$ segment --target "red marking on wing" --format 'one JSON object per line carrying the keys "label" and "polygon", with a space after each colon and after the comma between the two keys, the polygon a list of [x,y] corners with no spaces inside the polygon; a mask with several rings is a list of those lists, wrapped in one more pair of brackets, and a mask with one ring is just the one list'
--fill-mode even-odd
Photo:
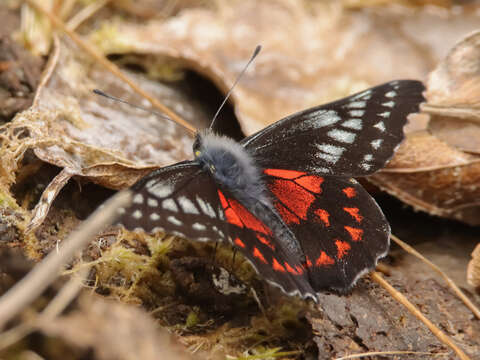
{"label": "red marking on wing", "polygon": [[[271,235],[271,231],[260,221],[243,206],[235,200],[229,198],[229,203],[231,207],[235,213],[240,219],[243,224],[250,229],[261,233]],[[228,220],[228,215],[227,218]]]}
{"label": "red marking on wing", "polygon": [[243,228],[244,226],[241,220],[232,208],[227,208],[229,209],[224,210],[226,218],[229,223]]}
{"label": "red marking on wing", "polygon": [[319,257],[316,262],[316,266],[326,266],[334,264],[335,261],[330,257],[323,251],[322,251]]}
{"label": "red marking on wing", "polygon": [[300,275],[304,273],[304,270],[301,266],[297,265],[296,264],[295,268]]}
{"label": "red marking on wing", "polygon": [[312,262],[311,261],[307,255],[306,257],[305,266],[308,268],[313,266]]}
{"label": "red marking on wing", "polygon": [[343,210],[350,214],[359,224],[363,219],[363,216],[359,213],[359,209],[357,208],[350,208],[344,207]]}
{"label": "red marking on wing", "polygon": [[245,248],[245,244],[237,237],[234,241],[235,244],[240,247]]}
{"label": "red marking on wing", "polygon": [[300,219],[294,214],[287,209],[279,202],[275,202],[275,206],[279,214],[283,220],[287,225],[289,225],[293,223],[298,224],[300,223]]}
{"label": "red marking on wing", "polygon": [[259,248],[254,247],[253,254],[253,256],[259,259],[264,263],[266,264],[268,263],[264,256],[263,255],[258,249]]}
{"label": "red marking on wing", "polygon": [[299,217],[306,220],[307,216],[307,211],[311,204],[315,199],[314,195],[313,195],[304,189],[300,186],[291,181],[287,180],[274,180],[270,186],[270,190],[291,210]]}
{"label": "red marking on wing", "polygon": [[256,235],[259,241],[263,244],[269,247],[273,250],[275,250],[275,247],[269,240],[262,236],[258,234]]}
{"label": "red marking on wing", "polygon": [[306,174],[307,173],[292,170],[278,169],[266,169],[265,168],[264,173],[268,175],[280,178],[289,179],[294,179],[298,177]]}
{"label": "red marking on wing", "polygon": [[349,233],[353,241],[361,241],[362,239],[363,234],[363,230],[358,228],[348,227],[350,226],[344,226],[344,227]]}
{"label": "red marking on wing", "polygon": [[218,193],[221,204],[223,208],[224,209],[225,209],[229,206],[227,201],[223,193],[219,190],[218,189]]}
{"label": "red marking on wing", "polygon": [[342,190],[348,198],[351,198],[356,196],[356,190],[352,187],[347,187]]}
{"label": "red marking on wing", "polygon": [[349,243],[343,241],[337,240],[335,242],[337,249],[337,258],[340,259],[347,254],[351,247],[349,244]]}
{"label": "red marking on wing", "polygon": [[286,271],[284,267],[274,258],[273,259],[273,263],[272,261],[273,269],[276,271],[284,272]]}
{"label": "red marking on wing", "polygon": [[296,183],[300,185],[306,189],[317,194],[321,194],[322,191],[321,186],[324,181],[324,179],[325,178],[317,176],[312,175],[308,176],[304,176],[295,180],[295,184]]}
{"label": "red marking on wing", "polygon": [[297,271],[293,268],[286,262],[284,262],[286,268],[288,272],[289,272],[295,275],[299,275]]}
{"label": "red marking on wing", "polygon": [[322,209],[316,209],[314,212],[319,218],[327,227],[330,226],[329,218],[330,214],[326,210]]}

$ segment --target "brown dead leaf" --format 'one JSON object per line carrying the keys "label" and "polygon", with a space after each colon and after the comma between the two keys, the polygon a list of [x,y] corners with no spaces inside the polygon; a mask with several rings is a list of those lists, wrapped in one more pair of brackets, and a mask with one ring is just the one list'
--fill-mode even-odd
{"label": "brown dead leaf", "polygon": [[140,359],[144,360],[171,359],[191,359],[192,357],[185,352],[182,347],[176,344],[173,336],[164,331],[160,331],[151,317],[138,307],[105,300],[99,296],[82,296],[79,300],[80,308],[65,316],[41,323],[39,327],[40,331],[46,335],[58,338],[73,346],[93,349],[97,359],[106,360],[121,360]]}
{"label": "brown dead leaf", "polygon": [[[134,103],[141,103],[123,83],[101,68],[68,42],[58,42],[35,98],[34,106],[18,115],[13,121],[0,129],[2,138],[2,179],[6,188],[16,181],[14,177],[20,160],[28,149],[33,149],[36,156],[42,160],[64,169],[48,186],[34,212],[30,230],[42,222],[57,194],[72,176],[81,176],[108,188],[119,189],[128,187],[153,169],[185,159],[189,156],[192,139],[183,129],[154,115],[100,98],[92,93],[92,89],[100,88],[127,99]],[[193,104],[173,88],[130,74],[146,89],[167,103],[173,103],[177,111],[199,127],[204,119]]]}
{"label": "brown dead leaf", "polygon": [[468,36],[453,47],[446,57],[430,75],[426,95],[428,102],[422,107],[431,117],[425,132],[414,132],[409,134],[394,158],[383,171],[370,177],[373,182],[405,202],[428,213],[458,220],[474,225],[480,224],[480,138],[480,31]]}
{"label": "brown dead leaf", "polygon": [[469,263],[467,269],[467,279],[468,283],[478,289],[480,289],[480,242],[472,253],[472,258]]}
{"label": "brown dead leaf", "polygon": [[263,44],[263,51],[233,91],[232,100],[235,104],[235,111],[244,132],[248,135],[279,119],[296,111],[338,98],[373,85],[396,78],[423,78],[459,36],[478,27],[478,18],[467,14],[458,15],[448,12],[435,12],[428,8],[417,10],[399,7],[390,7],[357,11],[344,11],[341,2],[292,2],[277,0],[259,1],[218,2],[218,9],[191,9],[165,22],[151,21],[142,26],[135,23],[113,21],[91,37],[107,54],[118,53],[158,54],[183,61],[186,67],[196,70],[213,81],[223,92],[229,88],[257,44]]}

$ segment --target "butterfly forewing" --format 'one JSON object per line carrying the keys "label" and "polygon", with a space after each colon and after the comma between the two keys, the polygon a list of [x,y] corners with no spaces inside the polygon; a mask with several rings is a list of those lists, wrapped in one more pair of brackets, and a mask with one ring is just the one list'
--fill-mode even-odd
{"label": "butterfly forewing", "polygon": [[422,82],[411,80],[397,80],[369,89],[341,100],[300,112],[283,119],[242,141],[263,168],[276,168],[306,171],[317,174],[337,176],[357,176],[368,175],[382,168],[393,155],[395,149],[403,139],[403,127],[407,120],[407,115],[418,111],[419,105],[424,99],[422,95],[424,88]]}
{"label": "butterfly forewing", "polygon": [[199,165],[193,162],[186,162],[157,170],[153,172],[141,180],[132,187],[134,194],[132,204],[129,208],[124,210],[118,222],[130,230],[142,230],[146,232],[154,232],[159,231],[185,237],[192,240],[201,241],[209,241],[224,240],[226,236],[224,213],[218,198],[216,186],[211,176],[200,169]]}
{"label": "butterfly forewing", "polygon": [[306,258],[305,267],[309,271],[311,284],[315,291],[333,289],[344,292],[351,288],[360,275],[374,268],[379,258],[385,256],[389,246],[390,227],[378,205],[356,180],[336,177],[324,177],[303,172],[280,169],[266,169],[265,173],[268,186],[274,196],[274,205],[282,218],[292,231],[300,243]]}

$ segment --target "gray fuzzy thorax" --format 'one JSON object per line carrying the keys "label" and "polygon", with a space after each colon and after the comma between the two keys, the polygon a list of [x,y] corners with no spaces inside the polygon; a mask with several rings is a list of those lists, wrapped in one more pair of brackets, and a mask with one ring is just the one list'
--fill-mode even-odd
{"label": "gray fuzzy thorax", "polygon": [[197,136],[194,146],[195,159],[202,167],[206,171],[210,172],[217,183],[228,190],[247,207],[259,201],[265,204],[270,204],[267,194],[266,186],[262,178],[262,170],[256,166],[253,158],[243,146],[230,138],[216,135],[210,132],[206,132]]}

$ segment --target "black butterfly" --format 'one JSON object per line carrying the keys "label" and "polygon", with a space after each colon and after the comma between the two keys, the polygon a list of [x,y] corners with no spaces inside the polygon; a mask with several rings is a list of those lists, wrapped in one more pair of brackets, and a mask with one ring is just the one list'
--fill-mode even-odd
{"label": "black butterfly", "polygon": [[321,290],[332,289],[342,292],[348,291],[361,275],[375,267],[379,258],[384,257],[389,249],[390,227],[381,210],[374,200],[353,177],[370,175],[384,166],[404,137],[403,130],[408,114],[418,111],[424,88],[421,82],[412,80],[399,80],[387,83],[334,102],[300,112],[280,120],[238,143],[231,139],[217,134],[210,130],[197,134],[193,148],[195,159],[178,163],[152,172],[133,186],[134,197],[131,207],[120,210],[122,214],[119,222],[129,229],[139,229],[149,232],[162,231],[197,241],[229,241],[248,259],[263,278],[289,294],[296,294],[316,300],[316,293]]}

